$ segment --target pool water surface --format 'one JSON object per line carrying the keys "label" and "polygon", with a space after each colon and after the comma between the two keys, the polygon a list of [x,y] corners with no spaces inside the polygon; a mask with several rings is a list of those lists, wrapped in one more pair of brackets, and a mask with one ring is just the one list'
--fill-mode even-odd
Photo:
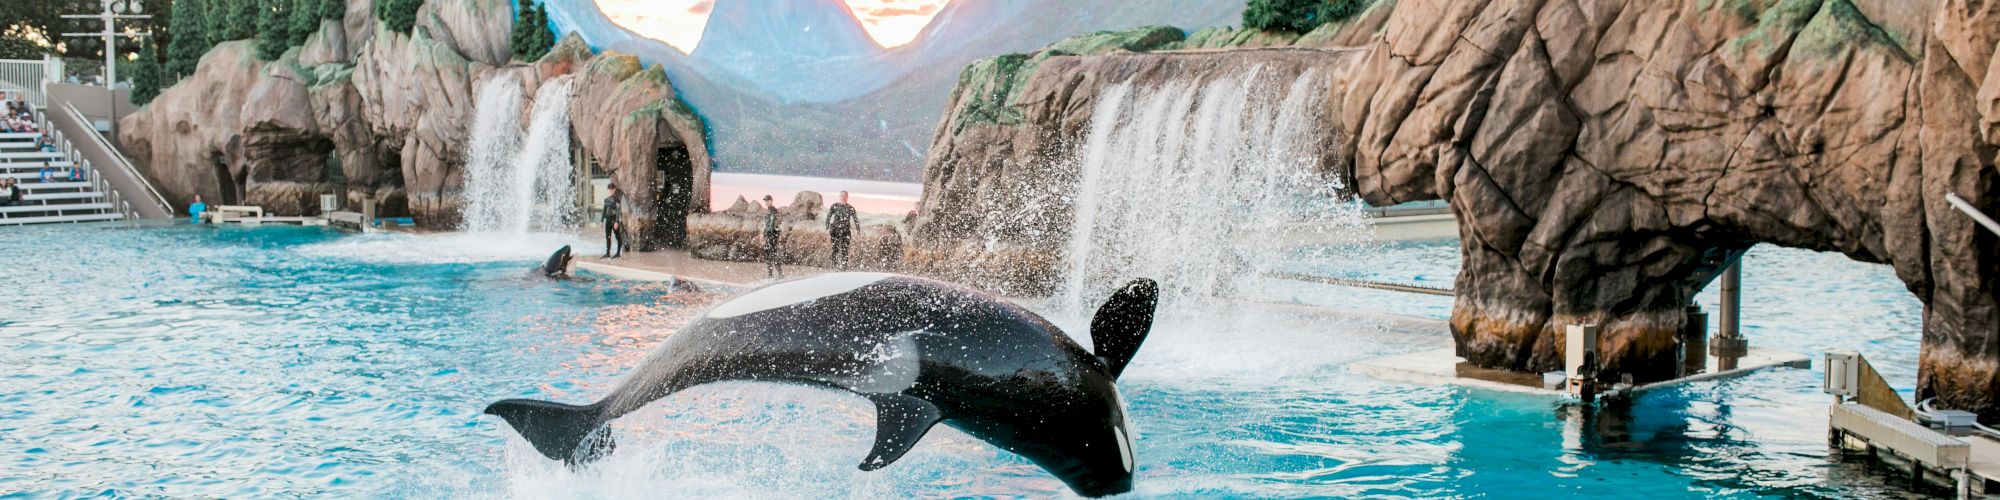
{"label": "pool water surface", "polygon": [[[1067,496],[1061,482],[1019,458],[942,425],[892,467],[871,473],[855,469],[873,441],[873,409],[859,397],[808,388],[748,383],[713,384],[673,395],[615,423],[619,450],[605,462],[574,470],[543,458],[497,418],[480,414],[491,400],[521,397],[580,403],[599,397],[679,325],[736,290],[683,291],[656,284],[598,280],[557,283],[532,278],[528,270],[564,238],[488,241],[469,235],[353,235],[313,228],[84,226],[13,227],[0,234],[0,253],[15,263],[0,279],[0,497],[660,497]],[[1738,496],[1868,497],[1905,495],[1899,482],[1828,455],[1819,370],[1780,369],[1648,394],[1624,408],[1586,414],[1545,398],[1380,382],[1346,371],[1351,361],[1449,346],[1446,336],[1389,331],[1372,311],[1443,319],[1451,300],[1274,280],[1239,307],[1191,312],[1163,303],[1161,320],[1120,383],[1136,428],[1137,497],[1489,497],[1605,496],[1647,498]],[[1746,334],[1755,344],[1813,354],[1830,346],[1860,349],[1899,387],[1913,382],[1921,309],[1887,269],[1828,254],[1760,247],[1746,256]],[[1456,270],[1456,243],[1444,241],[1379,245],[1361,259],[1298,263],[1299,271],[1448,286]],[[1053,317],[1073,329],[1082,318]]]}

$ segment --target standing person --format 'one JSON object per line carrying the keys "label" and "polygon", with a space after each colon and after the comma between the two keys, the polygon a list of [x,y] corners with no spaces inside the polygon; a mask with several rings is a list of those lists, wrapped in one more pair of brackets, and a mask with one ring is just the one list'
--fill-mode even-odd
{"label": "standing person", "polygon": [[188,209],[191,224],[201,224],[202,215],[206,210],[206,206],[200,195],[196,194]]}
{"label": "standing person", "polygon": [[609,194],[603,203],[603,214],[606,243],[606,249],[605,258],[616,258],[621,256],[626,244],[626,235],[624,231],[622,206],[624,201],[619,189],[616,185],[609,185]]}
{"label": "standing person", "polygon": [[849,192],[840,191],[840,200],[829,207],[826,220],[827,229],[831,244],[831,252],[830,259],[838,270],[846,271],[849,261],[849,250],[851,235],[859,228],[855,210],[849,203]]}
{"label": "standing person", "polygon": [[782,276],[779,241],[780,234],[779,223],[779,214],[771,195],[767,195],[763,198],[767,211],[763,232],[763,237],[765,241],[765,257],[768,277],[776,278]]}

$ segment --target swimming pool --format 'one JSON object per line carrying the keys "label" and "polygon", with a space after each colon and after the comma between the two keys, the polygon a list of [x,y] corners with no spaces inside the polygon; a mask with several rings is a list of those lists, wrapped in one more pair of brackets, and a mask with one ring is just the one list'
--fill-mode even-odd
{"label": "swimming pool", "polygon": [[[902,460],[881,472],[856,471],[872,440],[873,410],[859,398],[810,389],[742,383],[709,386],[677,394],[618,422],[619,452],[599,465],[575,471],[543,459],[496,418],[479,414],[487,402],[512,396],[580,402],[600,395],[678,324],[724,295],[675,292],[659,285],[604,281],[553,284],[527,278],[527,270],[561,238],[501,244],[463,235],[351,235],[311,228],[38,226],[0,232],[0,252],[11,264],[0,280],[0,497],[149,496],[539,497],[728,496],[759,497],[995,496],[1067,494],[1060,483],[1025,461],[942,426]],[[1829,459],[1816,371],[1782,369],[1646,395],[1629,410],[1584,419],[1544,398],[1381,383],[1346,371],[1351,361],[1448,345],[1446,337],[1385,332],[1372,319],[1292,306],[1245,306],[1226,311],[1168,313],[1121,382],[1137,428],[1138,496],[1490,496],[1598,495],[1676,497],[1779,495],[1840,497],[1890,495],[1904,491],[1858,463]],[[1919,310],[1886,268],[1849,262],[1842,256],[1759,247],[1746,258],[1746,333],[1756,344],[1811,353],[1832,346],[1862,349],[1897,384],[1914,377]],[[1315,272],[1450,283],[1452,242],[1388,245],[1349,263],[1300,263]],[[1259,292],[1265,299],[1437,317],[1450,300],[1274,281]]]}

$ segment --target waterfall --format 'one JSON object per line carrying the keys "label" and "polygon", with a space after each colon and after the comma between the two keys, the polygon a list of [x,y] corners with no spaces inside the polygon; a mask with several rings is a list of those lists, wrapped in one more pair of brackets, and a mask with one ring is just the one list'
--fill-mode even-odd
{"label": "waterfall", "polygon": [[569,154],[569,103],[573,90],[573,77],[566,75],[543,82],[534,99],[530,122],[524,133],[519,122],[522,94],[518,80],[507,76],[495,77],[481,83],[477,92],[472,136],[466,152],[463,229],[470,232],[522,234],[563,230],[577,223],[576,191]]}
{"label": "waterfall", "polygon": [[1297,254],[1279,243],[1286,231],[1343,231],[1338,239],[1360,243],[1369,239],[1369,223],[1360,206],[1350,199],[1336,176],[1315,168],[1324,148],[1316,131],[1326,88],[1311,71],[1287,81],[1255,70],[1198,84],[1174,82],[1155,88],[1139,88],[1129,83],[1107,86],[1098,96],[1091,124],[1077,158],[1081,174],[1057,306],[1068,312],[1088,314],[1117,285],[1136,276],[1160,281],[1163,303],[1185,310],[1221,313],[1265,272]]}

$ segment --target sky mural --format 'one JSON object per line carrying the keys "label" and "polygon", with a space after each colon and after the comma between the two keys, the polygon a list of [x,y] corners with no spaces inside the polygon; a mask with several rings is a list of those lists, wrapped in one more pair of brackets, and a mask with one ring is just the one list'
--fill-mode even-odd
{"label": "sky mural", "polygon": [[[639,34],[665,42],[685,53],[691,53],[699,43],[715,0],[597,0],[600,9],[615,23]],[[922,29],[950,0],[845,0],[846,7],[876,43],[884,47],[894,47],[912,41]]]}

